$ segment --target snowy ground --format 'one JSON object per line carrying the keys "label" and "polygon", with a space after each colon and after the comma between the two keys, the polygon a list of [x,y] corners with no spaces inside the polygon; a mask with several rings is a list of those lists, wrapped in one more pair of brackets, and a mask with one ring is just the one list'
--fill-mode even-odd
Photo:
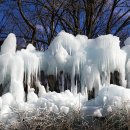
{"label": "snowy ground", "polygon": [[64,92],[59,93],[53,92],[44,93],[44,95],[38,98],[36,94],[33,93],[35,92],[30,92],[28,96],[28,101],[26,102],[16,102],[13,97],[12,93],[7,93],[2,96],[1,99],[1,107],[0,116],[2,123],[6,124],[10,124],[18,120],[19,118],[19,114],[17,113],[23,113],[27,115],[28,117],[37,116],[42,113],[39,113],[44,110],[49,112],[53,112],[59,114],[61,113],[68,114],[69,111],[75,111],[79,112],[79,111],[87,116],[103,117],[110,113],[111,112],[115,111],[116,108],[119,108],[126,107],[128,110],[130,106],[129,100],[130,102],[130,90],[125,88],[114,85],[110,85],[112,86],[107,86],[102,89],[99,93],[99,94],[95,99],[91,100],[88,101],[86,96],[84,96],[80,94],[72,94],[68,89]]}

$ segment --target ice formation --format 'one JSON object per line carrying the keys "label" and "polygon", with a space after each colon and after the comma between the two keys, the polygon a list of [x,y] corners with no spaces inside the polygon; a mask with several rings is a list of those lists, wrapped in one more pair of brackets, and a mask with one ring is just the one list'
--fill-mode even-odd
{"label": "ice formation", "polygon": [[38,80],[36,84],[39,89],[38,96],[39,97],[41,97],[45,95],[46,93],[45,87],[43,85],[42,86]]}
{"label": "ice formation", "polygon": [[9,53],[13,53],[14,54],[16,50],[16,38],[14,34],[12,33],[11,32],[5,40],[2,46],[1,47],[1,54]]}
{"label": "ice formation", "polygon": [[[88,39],[87,36],[81,35],[77,35],[76,37],[71,34],[62,31],[53,40],[48,48],[45,52],[41,52],[37,51],[33,45],[29,44],[26,49],[23,49],[19,51],[16,51],[16,38],[14,34],[9,34],[1,47],[0,56],[0,85],[2,92],[2,97],[0,97],[0,114],[1,120],[7,122],[9,115],[10,117],[11,108],[15,108],[18,110],[27,111],[31,111],[33,116],[37,108],[41,108],[57,113],[63,113],[67,114],[71,108],[75,110],[81,110],[86,113],[92,115],[100,117],[104,115],[105,111],[111,112],[115,108],[112,106],[121,107],[124,102],[128,102],[130,99],[130,90],[125,87],[130,88],[130,41],[129,37],[125,42],[125,46],[122,48],[120,48],[120,43],[119,38],[110,34],[106,35],[100,36],[94,39]],[[95,99],[88,101],[90,97],[92,91],[94,91],[94,95]],[[116,83],[115,79],[119,81],[119,86],[110,84],[112,79],[112,83]],[[115,71],[117,77],[111,77],[115,75]],[[52,90],[57,90],[59,93]],[[16,118],[16,116],[10,118]],[[53,92],[50,92],[51,89]]]}
{"label": "ice formation", "polygon": [[35,91],[34,88],[30,88],[28,91],[27,100],[28,103],[33,103],[37,102],[38,98],[38,96],[33,92]]}

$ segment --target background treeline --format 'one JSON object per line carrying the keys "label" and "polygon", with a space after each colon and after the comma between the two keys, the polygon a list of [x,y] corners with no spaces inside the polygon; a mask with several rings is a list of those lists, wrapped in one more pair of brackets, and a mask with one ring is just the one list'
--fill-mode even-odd
{"label": "background treeline", "polygon": [[74,35],[81,34],[86,35],[90,38],[94,38],[99,35],[106,34],[110,33],[119,36],[122,41],[130,35],[130,0],[0,0],[0,38],[1,40],[5,38],[9,32],[14,32],[19,39],[18,41],[20,45],[26,41],[27,43],[32,42],[39,49],[45,49],[49,45],[52,40],[61,30],[65,30],[65,31],[73,34]]}

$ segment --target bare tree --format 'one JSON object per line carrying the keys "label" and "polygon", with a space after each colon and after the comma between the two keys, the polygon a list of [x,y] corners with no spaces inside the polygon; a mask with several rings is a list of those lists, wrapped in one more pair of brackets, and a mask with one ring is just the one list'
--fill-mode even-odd
{"label": "bare tree", "polygon": [[[19,37],[23,37],[28,41],[34,43],[38,43],[34,46],[39,46],[46,45],[48,46],[51,42],[54,37],[62,30],[64,30],[75,35],[80,34],[86,35],[90,38],[94,38],[98,36],[99,35],[107,34],[111,33],[111,34],[119,36],[122,40],[127,37],[129,36],[130,32],[129,30],[130,26],[130,1],[128,0],[72,0],[33,0],[29,1],[25,0],[19,0],[15,1],[15,0],[10,2],[8,6],[8,14],[9,15],[5,14],[6,17],[9,16],[9,18],[6,23],[4,27],[2,25],[0,29],[1,31],[2,29],[0,36],[5,33],[6,34],[11,31],[15,33]],[[4,2],[3,4],[7,3],[8,2]]]}
{"label": "bare tree", "polygon": [[[34,43],[35,44],[34,39],[35,39],[36,31],[36,27],[27,19],[22,10],[21,5],[21,0],[17,0],[17,4],[18,4],[19,11],[26,24],[31,28],[33,32],[32,31],[32,36],[31,41],[33,45]],[[35,46],[35,45],[34,45],[34,46]]]}

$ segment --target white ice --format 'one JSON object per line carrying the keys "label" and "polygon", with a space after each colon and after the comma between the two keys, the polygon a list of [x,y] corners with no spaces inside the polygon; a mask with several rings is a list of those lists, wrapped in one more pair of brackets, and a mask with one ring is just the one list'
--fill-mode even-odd
{"label": "white ice", "polygon": [[[26,49],[23,49],[19,51],[16,51],[16,36],[12,33],[8,35],[1,47],[0,58],[0,84],[2,84],[3,94],[0,98],[0,110],[1,120],[8,123],[10,119],[15,120],[17,116],[11,116],[10,113],[14,113],[11,108],[15,108],[19,111],[23,110],[28,111],[32,111],[32,115],[36,114],[36,110],[44,109],[52,112],[59,113],[69,113],[71,109],[78,111],[80,110],[91,115],[97,116],[99,117],[104,116],[104,111],[111,112],[116,107],[122,107],[124,103],[129,103],[130,99],[130,90],[124,87],[130,88],[130,37],[124,42],[125,46],[122,48],[120,48],[120,42],[119,38],[110,34],[106,35],[100,36],[94,39],[88,39],[87,36],[81,35],[77,35],[76,37],[71,34],[62,31],[53,40],[48,48],[45,52],[36,51],[35,47],[33,45],[29,44]],[[61,72],[63,72],[61,77],[62,77],[60,89],[61,93],[51,92],[44,87],[39,80],[40,71],[44,71],[45,75],[52,75],[56,77]],[[120,74],[120,81],[122,86],[119,86],[110,84],[110,72],[118,71]],[[65,78],[64,80],[65,73],[70,75],[71,81],[70,87],[71,91],[69,90],[64,91]],[[81,93],[77,93],[78,87],[78,83],[75,84],[75,75],[78,75],[81,83]],[[88,91],[92,91],[93,87],[95,90],[95,99],[88,101]],[[25,96],[24,87],[25,83],[28,89],[27,102],[25,102]],[[34,83],[39,89],[38,96],[32,87]]]}

